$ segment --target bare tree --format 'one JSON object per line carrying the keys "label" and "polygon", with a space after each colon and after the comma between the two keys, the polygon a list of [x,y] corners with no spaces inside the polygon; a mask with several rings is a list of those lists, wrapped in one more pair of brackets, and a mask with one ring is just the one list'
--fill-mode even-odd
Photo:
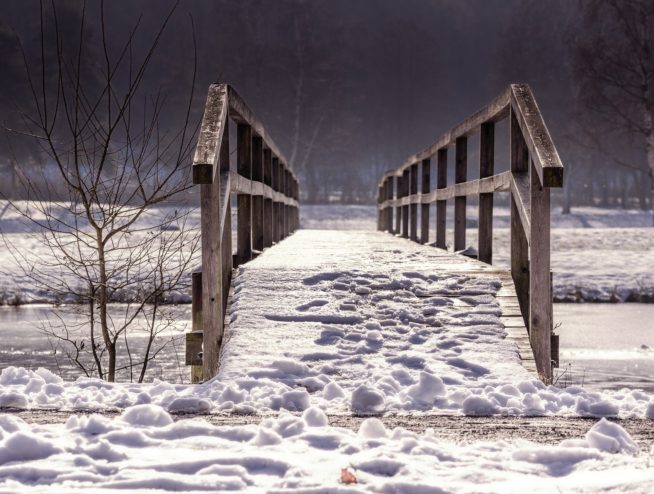
{"label": "bare tree", "polygon": [[[199,233],[190,223],[191,208],[169,204],[189,187],[190,155],[198,126],[190,118],[195,78],[188,89],[186,110],[175,129],[163,125],[165,94],[144,84],[147,68],[179,2],[173,4],[145,49],[138,50],[140,17],[116,51],[106,21],[104,1],[100,3],[96,18],[89,13],[86,2],[81,2],[78,31],[71,44],[60,28],[55,1],[46,6],[41,2],[41,40],[40,71],[34,72],[27,53],[24,59],[35,110],[24,115],[26,125],[22,133],[34,136],[49,164],[47,177],[22,175],[29,199],[13,205],[39,231],[44,247],[43,252],[26,252],[14,246],[12,250],[28,278],[61,302],[78,302],[83,310],[82,324],[72,325],[57,311],[47,330],[67,356],[81,371],[113,382],[122,369],[131,380],[143,381],[149,364],[168,343],[159,343],[159,336],[175,324],[165,306],[185,284],[191,263],[195,262]],[[93,46],[85,27],[94,20],[98,21],[99,43]],[[121,302],[115,310],[110,310],[110,303]],[[142,344],[135,347],[138,336]],[[195,75],[195,55],[192,70]]]}
{"label": "bare tree", "polygon": [[[602,121],[594,128],[587,126],[590,142],[622,166],[646,171],[651,182],[650,188],[652,200],[654,204],[654,3],[649,0],[589,0],[580,4],[581,14],[581,25],[575,40],[574,70],[579,86],[580,97],[585,106]],[[630,141],[643,149],[646,163],[640,166],[620,157],[606,145],[608,135],[620,142]]]}

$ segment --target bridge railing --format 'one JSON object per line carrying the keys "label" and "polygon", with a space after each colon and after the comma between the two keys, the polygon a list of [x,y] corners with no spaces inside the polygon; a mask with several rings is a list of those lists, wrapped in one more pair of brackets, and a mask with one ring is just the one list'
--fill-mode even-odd
{"label": "bridge railing", "polygon": [[[550,266],[550,188],[563,186],[563,167],[529,86],[525,84],[512,84],[489,104],[443,135],[429,147],[410,157],[399,167],[385,174],[378,185],[378,229],[385,230],[422,243],[428,243],[430,226],[429,213],[430,205],[436,203],[436,247],[446,248],[446,211],[448,199],[454,199],[454,251],[466,249],[466,202],[468,196],[479,196],[478,233],[478,260],[492,264],[493,210],[493,192],[510,191],[511,224],[510,228],[511,256],[511,270],[521,310],[528,332],[539,376],[546,382],[552,382],[552,366],[558,364],[558,341],[553,334],[552,300]],[[509,121],[510,147],[510,171],[495,174],[495,125],[508,117]],[[467,180],[468,162],[468,137],[479,133],[479,180]],[[447,185],[447,154],[454,148],[455,184]],[[436,156],[436,190],[430,190],[431,160]],[[417,223],[419,205],[421,209],[420,232]],[[422,178],[420,192],[418,186],[418,175]]]}
{"label": "bridge railing", "polygon": [[[209,89],[192,168],[194,183],[200,186],[202,272],[193,273],[192,291],[193,303],[193,332],[187,333],[186,364],[192,366],[192,381],[213,377],[218,370],[218,358],[224,330],[224,321],[233,267],[251,259],[260,251],[282,240],[299,227],[299,182],[286,159],[241,97],[228,84],[213,84]],[[236,170],[230,170],[229,122],[236,124]],[[236,194],[237,250],[232,255],[232,194]]]}

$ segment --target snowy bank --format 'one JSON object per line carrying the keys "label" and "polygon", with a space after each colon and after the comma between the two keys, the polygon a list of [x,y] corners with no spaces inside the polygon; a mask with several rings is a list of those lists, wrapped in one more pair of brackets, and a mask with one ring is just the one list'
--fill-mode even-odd
{"label": "snowy bank", "polygon": [[111,419],[100,416],[72,416],[65,425],[36,426],[9,415],[0,415],[0,492],[104,492],[231,491],[308,494],[313,493],[413,493],[476,492],[498,493],[524,491],[539,493],[606,491],[632,493],[650,493],[654,487],[654,470],[649,465],[649,451],[641,452],[627,432],[618,425],[601,420],[590,428],[584,438],[566,440],[557,445],[547,446],[526,441],[487,441],[464,445],[439,439],[433,433],[417,434],[401,428],[387,429],[378,419],[372,418],[363,422],[358,431],[330,427],[323,412],[315,408],[307,409],[302,416],[281,415],[254,425],[216,427],[200,419],[174,421],[165,411],[153,405],[142,405],[126,410],[119,418]]}

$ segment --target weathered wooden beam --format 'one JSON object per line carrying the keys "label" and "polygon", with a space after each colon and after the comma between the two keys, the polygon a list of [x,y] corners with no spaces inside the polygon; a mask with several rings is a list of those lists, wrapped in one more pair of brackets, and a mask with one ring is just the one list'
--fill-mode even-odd
{"label": "weathered wooden beam", "polygon": [[551,338],[553,326],[551,283],[550,272],[550,190],[541,184],[537,172],[537,167],[532,160],[530,173],[531,213],[529,251],[530,258],[529,269],[529,335],[539,377],[546,383],[552,383]]}
{"label": "weathered wooden beam", "polygon": [[[409,205],[402,205],[402,237],[409,238]],[[402,177],[402,197],[407,197],[409,194],[410,183],[409,185],[410,177],[410,171],[408,168],[404,170]]]}
{"label": "weathered wooden beam", "polygon": [[531,220],[532,222],[531,209],[530,176],[528,172],[517,172],[512,173],[511,184],[511,193],[515,199],[516,206],[523,232],[528,242],[530,242]]}
{"label": "weathered wooden beam", "polygon": [[[418,207],[417,203],[410,203],[410,240],[418,242],[418,232],[417,228],[418,220]],[[416,163],[409,168],[410,174],[410,188],[409,193],[413,195],[418,193],[418,169],[419,165]]]}
{"label": "weathered wooden beam", "polygon": [[480,179],[471,180],[466,182],[449,186],[442,189],[437,189],[425,194],[422,193],[397,199],[390,199],[383,204],[383,207],[399,207],[412,204],[429,204],[440,201],[445,201],[456,197],[476,195],[487,193],[502,192],[510,191],[511,179],[511,171],[506,171],[493,176]]}
{"label": "weathered wooden beam", "polygon": [[[393,231],[394,234],[399,235],[401,232],[402,209],[399,205],[393,204],[392,206],[395,210],[395,221]],[[395,176],[391,178],[393,178],[395,186],[394,189],[394,195],[395,201],[401,197],[402,177]]]}
{"label": "weathered wooden beam", "polygon": [[202,271],[197,271],[192,273],[192,325],[191,332],[187,333],[186,342],[186,365],[191,365],[191,382],[196,383],[201,382],[203,378],[202,370],[202,351],[203,333],[202,310]]}
{"label": "weathered wooden beam", "polygon": [[[454,239],[454,250],[458,251],[466,249],[466,196],[457,196],[455,200]],[[467,179],[467,137],[461,136],[456,139],[455,158],[455,183],[464,183]]]}
{"label": "weathered wooden beam", "polygon": [[[429,217],[430,205],[423,203],[421,207],[421,228],[420,241],[423,245],[429,242]],[[431,170],[431,160],[428,158],[422,160],[421,167],[422,174],[421,181],[421,191],[423,195],[429,194],[430,190]]]}
{"label": "weathered wooden beam", "polygon": [[[478,232],[478,260],[492,265],[493,245],[493,192],[479,193]],[[480,132],[480,150],[479,173],[480,179],[493,176],[494,172],[494,138],[495,122],[486,122],[481,125]]]}
{"label": "weathered wooden beam", "polygon": [[[522,179],[517,181],[512,179],[513,188],[510,195],[511,209],[511,226],[510,231],[511,253],[511,272],[525,325],[529,328],[529,263],[529,246],[526,232],[530,230],[524,227],[524,221],[521,217],[520,212],[527,213],[525,206],[526,199],[523,198],[523,193],[517,194],[525,187]],[[514,177],[523,177],[528,176],[529,156],[527,147],[513,110],[511,110],[509,129],[510,135],[510,169]],[[521,187],[515,187],[519,183],[523,184]]]}
{"label": "weathered wooden beam", "polygon": [[[264,195],[259,195],[252,193],[252,248],[260,253],[264,248],[264,235],[263,231],[264,217]],[[252,136],[252,181],[260,185],[263,193],[263,139],[257,135]],[[254,185],[251,190],[254,190]]]}
{"label": "weathered wooden beam", "polygon": [[[222,341],[224,320],[223,315],[223,251],[225,247],[222,243],[223,235],[222,227],[221,194],[221,189],[226,188],[221,182],[221,174],[216,174],[212,179],[212,183],[202,184],[200,188],[202,271],[203,345],[203,377],[207,379],[214,376],[218,368],[218,361],[219,349]],[[229,134],[225,131],[222,135],[222,142],[217,145],[220,150],[219,162],[215,165],[220,168],[226,160],[229,165]]]}
{"label": "weathered wooden beam", "polygon": [[193,161],[192,170],[193,184],[211,184],[214,179],[220,155],[220,147],[227,124],[227,117],[228,107],[227,96],[228,88],[226,84],[214,84],[209,87],[208,94]]}
{"label": "weathered wooden beam", "polygon": [[[446,210],[447,204],[446,200],[438,200],[436,204],[436,246],[443,249],[447,249],[446,240]],[[447,186],[447,148],[442,148],[437,151],[437,189],[445,189]]]}
{"label": "weathered wooden beam", "polygon": [[511,92],[511,106],[517,123],[526,142],[527,149],[536,166],[536,171],[543,187],[563,187],[563,167],[558,154],[529,85],[525,84],[512,84],[510,88]]}
{"label": "weathered wooden beam", "polygon": [[[270,247],[273,243],[273,204],[272,195],[269,197],[264,195],[264,216],[263,227],[264,247]],[[272,151],[268,148],[264,147],[263,159],[264,181],[265,186],[272,192]]]}
{"label": "weathered wooden beam", "polygon": [[[247,191],[240,191],[237,195],[237,265],[251,260],[252,256],[252,211],[251,190]],[[242,123],[237,124],[237,170],[239,175],[249,180],[252,174],[252,129],[249,124]]]}

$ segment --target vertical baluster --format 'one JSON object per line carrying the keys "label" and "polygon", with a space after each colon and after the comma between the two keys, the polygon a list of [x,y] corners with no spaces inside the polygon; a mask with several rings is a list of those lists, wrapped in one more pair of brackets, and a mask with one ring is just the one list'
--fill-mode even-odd
{"label": "vertical baluster", "polygon": [[[418,222],[418,203],[410,203],[410,239],[417,242],[418,240],[417,224]],[[418,193],[418,163],[411,165],[410,170],[410,195],[414,195]]]}
{"label": "vertical baluster", "polygon": [[[424,244],[429,243],[429,216],[430,204],[424,202],[421,206],[421,229],[420,242]],[[422,160],[421,166],[422,168],[421,191],[423,195],[429,194],[430,190],[430,182],[431,160],[428,158]]]}
{"label": "vertical baluster", "polygon": [[[394,234],[399,235],[401,232],[401,228],[402,210],[400,205],[394,206],[395,214],[395,222],[393,232]],[[401,197],[401,177],[397,176],[393,176],[394,184],[393,196],[396,201]]]}
{"label": "vertical baluster", "polygon": [[[437,200],[436,223],[436,246],[443,249],[447,249],[446,238],[447,200]],[[447,187],[447,148],[440,148],[437,153],[437,189],[442,189]]]}
{"label": "vertical baluster", "polygon": [[[516,198],[511,193],[511,231],[510,235],[511,247],[511,272],[522,313],[525,318],[525,324],[529,331],[529,322],[528,318],[529,310],[529,250],[527,238],[520,217]],[[512,173],[528,173],[529,159],[528,150],[515,115],[511,108],[510,123],[510,165]]]}
{"label": "vertical baluster", "polygon": [[[466,206],[467,200],[466,196],[457,196],[455,199],[454,251],[464,250],[466,247]],[[456,139],[455,146],[455,183],[464,183],[467,179],[467,136],[461,136]]]}
{"label": "vertical baluster", "polygon": [[[251,194],[238,193],[237,198],[237,264],[249,261],[252,257],[252,223]],[[252,131],[250,126],[246,124],[240,123],[237,126],[237,170],[238,174],[246,178],[251,179],[252,173]]]}
{"label": "vertical baluster", "polygon": [[[266,198],[264,201],[264,209],[263,232],[264,247],[270,247],[273,243],[273,203],[272,199]],[[270,149],[266,148],[265,147],[263,155],[263,161],[264,183],[270,187],[272,187],[272,178],[273,174],[272,169],[272,153]]]}
{"label": "vertical baluster", "polygon": [[[407,204],[402,206],[402,237],[409,238],[409,205]],[[410,186],[409,182],[410,178],[410,171],[407,167],[404,171],[402,175],[402,197],[405,198],[409,195]]]}
{"label": "vertical baluster", "polygon": [[[273,239],[273,243],[278,243],[281,239],[281,233],[279,227],[279,203],[273,200],[273,210],[272,223],[273,233],[272,237]],[[272,190],[279,192],[279,159],[273,155],[272,162]]]}
{"label": "vertical baluster", "polygon": [[541,183],[533,161],[530,161],[530,208],[529,265],[529,317],[530,339],[534,354],[539,375],[545,383],[552,383],[552,365],[551,338],[553,325],[551,284],[550,271],[550,193],[549,188],[543,187]]}
{"label": "vertical baluster", "polygon": [[[492,264],[493,238],[493,193],[481,193],[479,197],[478,245],[478,260]],[[481,125],[480,136],[480,152],[479,173],[480,179],[494,175],[494,130],[495,126],[494,122],[486,122]]]}
{"label": "vertical baluster", "polygon": [[[264,250],[264,200],[263,196],[252,196],[252,248],[258,252]],[[258,182],[263,182],[263,167],[264,163],[263,156],[263,141],[260,136],[254,135],[252,139],[252,180]]]}

